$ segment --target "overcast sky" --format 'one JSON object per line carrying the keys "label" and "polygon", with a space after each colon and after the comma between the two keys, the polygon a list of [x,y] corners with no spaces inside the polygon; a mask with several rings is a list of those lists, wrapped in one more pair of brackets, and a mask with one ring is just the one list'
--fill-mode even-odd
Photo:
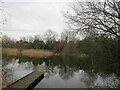
{"label": "overcast sky", "polygon": [[66,28],[65,23],[65,19],[62,14],[63,11],[67,11],[69,9],[70,5],[70,3],[76,1],[74,0],[1,0],[5,3],[1,4],[4,6],[2,6],[4,10],[2,14],[3,18],[7,20],[3,26],[2,24],[2,31],[3,33],[15,38],[18,38],[24,36],[30,35],[41,34],[45,33],[48,29],[51,29],[59,34]]}

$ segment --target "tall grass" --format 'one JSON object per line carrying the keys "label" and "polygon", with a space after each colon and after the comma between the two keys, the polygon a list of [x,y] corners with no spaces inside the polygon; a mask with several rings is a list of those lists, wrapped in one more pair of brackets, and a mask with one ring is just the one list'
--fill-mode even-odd
{"label": "tall grass", "polygon": [[16,48],[3,48],[2,53],[3,51],[3,54],[14,56],[16,56],[20,54],[24,56],[37,57],[44,57],[51,56],[55,55],[55,53],[47,50],[43,50],[33,49],[26,49],[20,50]]}

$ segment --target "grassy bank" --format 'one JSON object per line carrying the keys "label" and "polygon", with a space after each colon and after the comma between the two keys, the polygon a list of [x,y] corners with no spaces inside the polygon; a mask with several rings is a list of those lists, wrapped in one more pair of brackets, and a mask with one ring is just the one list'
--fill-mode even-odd
{"label": "grassy bank", "polygon": [[21,50],[14,48],[3,48],[2,51],[2,53],[8,55],[8,56],[12,55],[10,56],[15,56],[20,55],[20,54],[24,56],[37,57],[46,57],[55,55],[55,53],[47,50],[43,50],[33,49],[25,49]]}

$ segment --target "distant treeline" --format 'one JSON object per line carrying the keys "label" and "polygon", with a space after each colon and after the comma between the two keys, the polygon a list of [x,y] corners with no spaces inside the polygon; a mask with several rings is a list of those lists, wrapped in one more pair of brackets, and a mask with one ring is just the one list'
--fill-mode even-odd
{"label": "distant treeline", "polygon": [[[54,52],[59,53],[65,57],[69,57],[71,58],[74,56],[80,57],[81,54],[87,55],[87,59],[85,59],[84,65],[91,63],[92,67],[92,68],[96,68],[98,69],[96,70],[103,68],[103,69],[107,68],[108,73],[112,69],[114,72],[119,74],[120,70],[119,69],[120,64],[119,61],[119,42],[117,38],[111,37],[103,34],[99,35],[95,35],[87,36],[83,39],[82,40],[78,39],[78,35],[74,35],[73,32],[69,31],[71,32],[66,31],[61,34],[61,38],[58,39],[58,38],[55,32],[53,33],[54,32],[50,30],[46,32],[48,34],[46,34],[42,37],[43,36],[35,35],[34,37],[30,36],[29,37],[24,37],[19,40],[13,40],[9,37],[5,35],[3,35],[2,40],[2,44],[3,48],[17,48],[21,50],[24,49],[38,49],[49,50]],[[98,67],[98,65],[102,68],[97,68]],[[80,59],[83,61],[81,57]],[[87,66],[83,67],[86,68]],[[88,66],[90,67],[89,64]],[[109,71],[108,69],[109,67]],[[52,34],[49,34],[50,33]]]}
{"label": "distant treeline", "polygon": [[54,52],[61,53],[65,54],[69,56],[69,55],[84,54],[91,56],[91,58],[94,58],[94,56],[97,60],[99,57],[104,58],[109,58],[113,59],[117,58],[118,50],[118,40],[116,38],[110,37],[105,36],[107,35],[95,36],[88,36],[81,40],[77,38],[76,37],[75,32],[73,35],[73,32],[69,31],[65,31],[61,34],[61,38],[58,39],[57,34],[51,30],[49,30],[43,35],[45,36],[36,35],[33,37],[31,36],[27,37],[23,37],[19,40],[14,40],[9,37],[5,35],[3,35],[2,40],[2,47],[5,48],[11,48],[28,49],[41,49],[50,50]]}
{"label": "distant treeline", "polygon": [[[114,71],[114,72],[119,74],[119,65],[120,65],[118,61],[119,61],[119,57],[118,43],[118,39],[111,37],[107,37],[106,35],[96,36],[88,36],[85,38],[81,40],[76,38],[72,39],[69,38],[73,36],[70,35],[70,31],[69,34],[65,34],[68,35],[65,37],[64,35],[64,39],[62,36],[60,39],[57,39],[57,37],[50,39],[37,39],[38,35],[31,39],[27,37],[25,37],[17,41],[10,39],[11,38],[7,36],[3,36],[3,48],[11,48],[28,49],[41,49],[50,50],[54,52],[61,53],[65,57],[73,58],[74,54],[75,55],[85,54],[89,56],[80,60],[78,60],[79,63],[82,62],[84,67],[85,68],[89,67],[96,68],[98,70],[104,69],[107,68],[107,72]],[[51,31],[47,31],[47,33],[49,32],[53,32]],[[98,67],[99,64],[99,69]],[[90,66],[91,65],[93,66]]]}

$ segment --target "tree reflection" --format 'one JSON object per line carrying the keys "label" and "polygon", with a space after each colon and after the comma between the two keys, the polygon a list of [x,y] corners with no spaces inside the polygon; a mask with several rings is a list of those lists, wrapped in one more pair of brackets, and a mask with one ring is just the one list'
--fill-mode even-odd
{"label": "tree reflection", "polygon": [[[58,74],[61,78],[61,79],[65,80],[69,80],[69,79],[74,77],[76,72],[79,73],[79,70],[85,71],[79,74],[79,77],[80,81],[84,82],[87,85],[85,86],[94,87],[100,87],[96,85],[95,84],[95,80],[98,79],[97,75],[103,75],[103,74],[107,76],[112,74],[115,73],[119,78],[119,74],[116,72],[117,67],[115,66],[111,68],[113,69],[109,68],[112,66],[108,66],[104,64],[100,63],[100,66],[98,63],[97,65],[92,63],[91,62],[88,56],[88,58],[82,58],[82,59],[75,57],[68,56],[70,57],[64,56],[58,56],[42,58],[29,57],[22,56],[18,56],[14,57],[3,57],[4,63],[3,61],[3,66],[5,67],[10,63],[15,63],[11,61],[15,61],[18,60],[18,62],[16,62],[23,66],[24,67],[24,69],[29,70],[30,70],[30,69],[35,71],[35,70],[43,72],[46,72],[47,73],[46,78],[50,78],[50,77],[55,75]],[[10,77],[9,74],[8,77]],[[93,62],[96,63],[98,62]],[[26,66],[23,65],[28,65]],[[19,66],[18,68],[20,68]],[[5,76],[5,73],[4,74]]]}
{"label": "tree reflection", "polygon": [[75,70],[67,66],[60,68],[59,71],[59,75],[60,75],[62,79],[67,80],[74,76],[74,74]]}

